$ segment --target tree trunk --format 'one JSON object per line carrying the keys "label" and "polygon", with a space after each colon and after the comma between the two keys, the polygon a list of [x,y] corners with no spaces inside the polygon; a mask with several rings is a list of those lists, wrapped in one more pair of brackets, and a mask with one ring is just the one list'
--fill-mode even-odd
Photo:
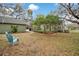
{"label": "tree trunk", "polygon": [[50,27],[49,30],[51,33],[51,24],[48,26]]}
{"label": "tree trunk", "polygon": [[44,32],[46,32],[46,27],[44,23]]}

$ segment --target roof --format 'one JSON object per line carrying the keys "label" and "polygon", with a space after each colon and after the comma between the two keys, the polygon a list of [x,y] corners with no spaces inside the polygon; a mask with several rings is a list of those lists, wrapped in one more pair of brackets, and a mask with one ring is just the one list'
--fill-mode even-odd
{"label": "roof", "polygon": [[26,25],[27,24],[26,20],[18,19],[10,17],[6,17],[0,16],[0,23],[13,24],[19,24]]}

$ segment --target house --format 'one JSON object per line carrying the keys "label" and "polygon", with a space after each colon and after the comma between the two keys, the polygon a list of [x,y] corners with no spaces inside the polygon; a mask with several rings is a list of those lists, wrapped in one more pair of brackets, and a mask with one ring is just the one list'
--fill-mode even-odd
{"label": "house", "polygon": [[0,33],[8,32],[12,32],[13,29],[12,26],[16,26],[17,28],[17,32],[25,32],[26,30],[26,28],[28,25],[26,21],[26,20],[21,19],[17,19],[13,17],[4,16],[0,16]]}

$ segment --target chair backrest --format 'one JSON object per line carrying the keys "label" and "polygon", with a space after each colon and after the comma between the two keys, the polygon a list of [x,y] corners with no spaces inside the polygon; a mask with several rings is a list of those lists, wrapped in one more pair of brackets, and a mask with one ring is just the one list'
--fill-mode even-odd
{"label": "chair backrest", "polygon": [[10,43],[13,43],[13,37],[11,33],[5,32],[7,33],[5,33],[7,38]]}

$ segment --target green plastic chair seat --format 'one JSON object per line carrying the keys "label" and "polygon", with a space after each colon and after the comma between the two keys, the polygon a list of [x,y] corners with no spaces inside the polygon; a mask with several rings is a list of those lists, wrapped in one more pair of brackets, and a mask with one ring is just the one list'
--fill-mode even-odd
{"label": "green plastic chair seat", "polygon": [[6,32],[5,34],[6,34],[7,39],[9,43],[9,44],[13,45],[17,43],[18,39],[10,33]]}

